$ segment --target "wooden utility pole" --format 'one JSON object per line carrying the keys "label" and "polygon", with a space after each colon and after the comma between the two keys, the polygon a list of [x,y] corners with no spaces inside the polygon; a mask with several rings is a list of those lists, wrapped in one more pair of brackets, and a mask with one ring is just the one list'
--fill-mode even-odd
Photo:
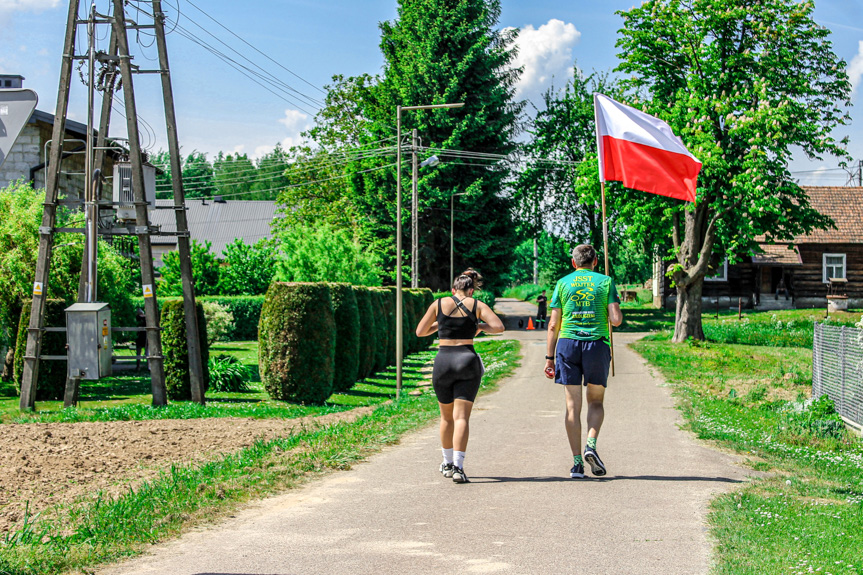
{"label": "wooden utility pole", "polygon": [[152,0],[156,41],[157,43],[167,130],[172,179],[172,184],[178,244],[184,299],[184,310],[191,381],[191,392],[192,400],[198,403],[204,404],[205,383],[192,271],[190,248],[190,240],[186,215],[181,162],[175,112],[164,25],[165,16],[161,7],[161,0]]}
{"label": "wooden utility pole", "polygon": [[33,409],[35,404],[44,322],[44,314],[54,237],[53,233],[56,220],[56,213],[66,117],[67,115],[77,27],[78,0],[70,0],[61,66],[57,103],[48,163],[46,167],[46,189],[42,220],[39,231],[40,237],[31,309],[24,360],[19,407],[23,410]]}
{"label": "wooden utility pole", "polygon": [[148,349],[148,363],[151,375],[152,401],[154,406],[167,405],[167,399],[159,322],[159,311],[156,297],[147,203],[146,204],[143,171],[143,160],[140,145],[131,60],[126,25],[124,0],[113,0],[114,7],[113,28],[117,40],[120,72],[122,80],[130,158],[132,166],[132,183],[136,216],[135,232],[138,238],[142,283],[144,287],[144,308],[146,320]]}

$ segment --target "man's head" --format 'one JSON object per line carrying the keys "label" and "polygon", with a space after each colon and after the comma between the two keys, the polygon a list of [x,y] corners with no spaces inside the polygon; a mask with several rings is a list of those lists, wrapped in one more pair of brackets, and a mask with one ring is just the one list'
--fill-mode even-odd
{"label": "man's head", "polygon": [[598,262],[596,252],[593,246],[587,244],[583,244],[575,247],[572,251],[572,263],[575,268],[586,268],[593,269]]}
{"label": "man's head", "polygon": [[543,295],[547,294],[546,293],[546,290],[542,290],[541,293]]}

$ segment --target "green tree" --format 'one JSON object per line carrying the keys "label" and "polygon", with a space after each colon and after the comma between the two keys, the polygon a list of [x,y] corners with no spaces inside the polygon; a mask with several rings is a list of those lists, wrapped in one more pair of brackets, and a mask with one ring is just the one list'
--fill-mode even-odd
{"label": "green tree", "polygon": [[[381,23],[381,49],[385,60],[383,76],[366,95],[358,94],[364,117],[370,121],[372,142],[392,141],[397,105],[403,106],[465,102],[464,108],[408,112],[403,115],[404,134],[416,127],[425,147],[507,155],[516,149],[517,121],[522,105],[513,101],[513,86],[520,72],[512,68],[514,32],[496,30],[501,7],[498,0],[399,0],[397,20]],[[502,285],[518,241],[508,198],[504,193],[510,173],[507,163],[494,160],[459,160],[441,150],[442,165],[421,173],[419,185],[420,283],[439,290],[449,287],[450,193],[463,193],[455,217],[456,267],[473,266],[481,269],[491,290]],[[351,191],[366,230],[387,246],[387,270],[394,268],[395,175],[391,169],[379,170],[383,163],[379,158],[366,159],[352,166]],[[403,181],[409,191],[410,173],[405,169]],[[404,221],[409,223],[409,207],[405,201]],[[409,239],[409,225],[404,233]]]}
{"label": "green tree", "polygon": [[[570,244],[562,238],[543,230],[539,234],[537,240],[537,256],[539,285],[544,285],[553,283],[571,271],[570,256]],[[510,284],[528,284],[533,282],[534,253],[533,244],[533,239],[528,239],[519,244],[515,251],[515,261],[507,277]]]}
{"label": "green tree", "polygon": [[225,155],[220,151],[213,163],[215,194],[224,196],[227,200],[233,197],[237,199],[248,200],[257,177],[257,168],[245,154]]}
{"label": "green tree", "polygon": [[216,190],[213,168],[205,153],[194,151],[184,159],[182,172],[185,194],[187,198],[210,197],[214,195]]}
{"label": "green tree", "polygon": [[377,286],[381,285],[380,272],[380,256],[378,252],[363,245],[346,230],[337,228],[325,223],[313,226],[297,226],[280,232],[277,237],[282,254],[276,274],[277,281],[302,282],[346,282],[354,285]]}
{"label": "green tree", "polygon": [[[219,260],[210,252],[211,242],[207,241],[202,245],[196,240],[192,240],[190,251],[195,291],[196,295],[217,295],[219,291],[219,275],[220,271]],[[179,252],[172,251],[165,254],[163,258],[163,265],[160,269],[161,277],[159,281],[157,295],[168,296],[183,296]]]}
{"label": "green tree", "polygon": [[701,322],[703,280],[715,251],[732,259],[756,247],[756,237],[762,234],[769,240],[784,240],[830,225],[830,219],[817,213],[788,171],[788,162],[796,149],[817,160],[826,155],[847,158],[843,145],[831,136],[832,130],[850,119],[842,106],[849,104],[850,88],[844,62],[833,53],[828,31],[812,19],[813,1],[779,0],[650,0],[638,7],[621,13],[625,21],[618,43],[622,63],[618,69],[629,77],[627,84],[649,98],[641,107],[668,122],[702,163],[696,205],[647,194],[621,205],[621,215],[639,235],[663,241],[672,236],[674,263],[670,272],[678,294],[674,342],[704,337]]}
{"label": "green tree", "polygon": [[225,265],[220,269],[219,278],[219,295],[260,295],[265,293],[275,275],[278,250],[270,241],[262,239],[252,246],[246,244],[238,237],[233,243],[227,245],[223,251]]}
{"label": "green tree", "polygon": [[290,183],[285,174],[291,160],[289,153],[278,143],[272,151],[265,154],[258,160],[257,165],[258,170],[257,177],[252,186],[253,193],[249,194],[247,199],[254,200],[267,200],[272,201],[277,199],[279,195]]}

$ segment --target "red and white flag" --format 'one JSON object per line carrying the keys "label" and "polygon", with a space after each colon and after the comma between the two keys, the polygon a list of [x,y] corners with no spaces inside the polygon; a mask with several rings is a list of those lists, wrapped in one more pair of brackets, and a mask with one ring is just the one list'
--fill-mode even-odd
{"label": "red and white flag", "polygon": [[601,181],[621,181],[626,187],[656,194],[694,202],[696,198],[697,177],[702,164],[685,146],[680,138],[673,133],[669,125],[659,119],[598,93],[594,97],[599,165],[599,176]]}

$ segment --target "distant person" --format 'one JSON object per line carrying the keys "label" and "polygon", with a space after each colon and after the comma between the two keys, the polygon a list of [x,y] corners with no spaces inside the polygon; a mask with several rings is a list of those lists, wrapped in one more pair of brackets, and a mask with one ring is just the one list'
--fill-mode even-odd
{"label": "distant person", "polygon": [[423,337],[439,332],[439,350],[434,360],[433,373],[433,387],[438,400],[441,415],[440,432],[443,460],[440,466],[440,473],[458,483],[470,482],[464,470],[464,461],[469,435],[469,419],[484,370],[481,359],[474,349],[473,339],[479,332],[500,333],[504,331],[503,323],[485,303],[473,298],[474,291],[482,287],[482,277],[471,268],[453,280],[452,297],[441,298],[430,306],[416,328],[416,336]]}
{"label": "distant person", "polygon": [[[572,261],[575,271],[557,282],[551,301],[552,312],[547,336],[546,377],[564,386],[566,407],[565,426],[573,458],[573,466],[570,471],[570,478],[584,478],[584,460],[590,465],[594,476],[605,476],[607,471],[597,452],[597,440],[604,417],[603,403],[611,357],[608,322],[619,327],[623,319],[615,283],[611,277],[593,271],[598,263],[595,249],[590,245],[579,245],[572,251]],[[586,387],[588,436],[583,458],[581,448],[581,425],[582,387]]]}
{"label": "distant person", "polygon": [[775,299],[778,300],[780,293],[784,294],[786,300],[790,299],[789,298],[789,291],[787,287],[783,275],[778,283],[775,295]]}
{"label": "distant person", "polygon": [[537,328],[544,328],[547,320],[547,301],[546,290],[542,290],[541,294],[536,298],[538,308],[536,320],[537,320]]}

